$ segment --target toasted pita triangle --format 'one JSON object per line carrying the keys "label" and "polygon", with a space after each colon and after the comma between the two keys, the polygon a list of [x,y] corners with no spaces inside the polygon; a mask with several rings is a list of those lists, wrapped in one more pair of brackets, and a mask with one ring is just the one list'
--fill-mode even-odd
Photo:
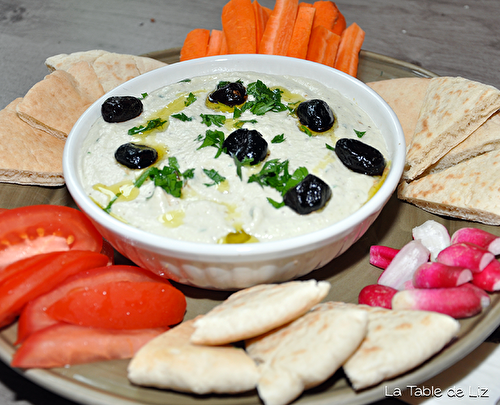
{"label": "toasted pita triangle", "polygon": [[472,158],[486,152],[496,150],[500,148],[500,112],[496,112],[489,118],[476,130],[466,139],[452,149],[425,172],[432,173],[440,171],[466,160]]}
{"label": "toasted pita triangle", "polygon": [[354,308],[342,309],[333,308],[322,311],[311,311],[287,325],[246,342],[246,349],[248,353],[259,365],[260,376],[257,386],[258,393],[265,405],[284,405],[289,403],[299,396],[303,390],[311,388],[322,383],[334,374],[355,351],[365,336],[367,331],[368,318],[366,312]]}
{"label": "toasted pita triangle", "polygon": [[210,346],[194,345],[189,342],[190,337],[194,330],[193,325],[194,320],[189,320],[178,325],[145,344],[136,354],[129,364],[128,369],[128,378],[135,384],[171,389],[183,392],[193,392],[197,394],[218,393],[236,393],[255,389],[259,374],[256,365],[243,349],[229,345],[221,346]]}
{"label": "toasted pita triangle", "polygon": [[296,280],[280,284],[262,284],[235,292],[227,299],[210,311],[204,316],[195,322],[195,331],[191,337],[191,342],[197,344],[215,345],[229,343],[247,339],[260,335],[285,324],[301,316],[326,297],[331,285],[325,281],[308,280],[304,281]]}
{"label": "toasted pita triangle", "polygon": [[81,61],[75,63],[68,67],[67,72],[73,76],[76,80],[81,91],[85,94],[89,100],[94,101],[98,99],[106,93],[99,81],[98,77],[90,63],[86,61]]}
{"label": "toasted pita triangle", "polygon": [[93,101],[79,85],[75,78],[67,72],[56,70],[48,75],[41,81],[36,84],[30,89],[22,100],[17,106],[17,112],[21,118],[32,126],[48,133],[60,139],[66,139],[74,124],[85,110],[90,106]]}
{"label": "toasted pita triangle", "polygon": [[18,98],[8,105],[0,113],[0,181],[26,185],[35,185],[58,186],[64,184],[62,165],[62,155],[64,147],[64,142],[44,132],[34,128],[19,118],[16,112],[16,107],[22,99]]}
{"label": "toasted pita triangle", "polygon": [[500,186],[500,150],[495,150],[475,157],[443,170],[423,177],[410,183],[402,182],[398,188],[398,197],[434,214],[451,216],[492,225],[500,225]]}
{"label": "toasted pita triangle", "polygon": [[397,115],[403,130],[407,147],[410,145],[413,137],[422,105],[431,79],[425,78],[414,78],[400,78],[367,83],[367,85],[377,92],[389,105]]}
{"label": "toasted pita triangle", "polygon": [[355,308],[366,311],[368,315],[368,331],[360,346],[344,364],[343,369],[355,390],[361,390],[397,376],[413,369],[437,353],[457,335],[460,325],[458,321],[449,316],[434,312],[402,310],[390,310],[378,307],[336,302],[327,302],[317,306],[314,310],[323,310],[332,308]]}
{"label": "toasted pita triangle", "polygon": [[500,108],[500,90],[490,86],[458,77],[440,77],[431,79],[423,103],[413,138],[407,152],[406,167],[402,177],[408,180],[412,180],[416,178],[453,148],[467,138],[493,114]]}
{"label": "toasted pita triangle", "polygon": [[99,57],[106,54],[109,54],[110,52],[102,50],[92,50],[88,51],[75,52],[70,54],[60,54],[52,56],[46,59],[45,64],[50,71],[58,70],[62,70],[66,71],[73,65],[79,62],[83,61],[89,63],[90,65]]}

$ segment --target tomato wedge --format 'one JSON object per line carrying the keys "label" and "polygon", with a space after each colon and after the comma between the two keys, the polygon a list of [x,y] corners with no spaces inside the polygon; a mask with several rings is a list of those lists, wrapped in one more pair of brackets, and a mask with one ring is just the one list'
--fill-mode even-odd
{"label": "tomato wedge", "polygon": [[46,309],[56,302],[67,295],[70,291],[80,288],[86,288],[91,289],[98,285],[109,282],[124,281],[154,281],[169,284],[167,280],[149,271],[139,267],[127,265],[115,265],[96,268],[80,272],[68,278],[46,294],[41,295],[27,304],[22,311],[18,321],[18,332],[16,344],[22,343],[28,336],[37,331],[55,324],[59,322],[47,314]]}
{"label": "tomato wedge", "polygon": [[70,207],[53,205],[34,205],[7,210],[1,212],[0,231],[0,269],[20,258],[25,258],[37,254],[71,249],[76,250],[86,250],[100,252],[102,245],[102,237],[92,223],[82,212]]}
{"label": "tomato wedge", "polygon": [[0,328],[12,322],[20,313],[26,303],[42,294],[46,293],[68,277],[81,271],[106,265],[108,261],[108,257],[102,254],[88,251],[71,250],[66,252],[56,252],[34,256],[32,260],[39,259],[39,263],[23,269],[22,271],[15,271],[0,284]]}
{"label": "tomato wedge", "polygon": [[48,368],[87,363],[95,361],[130,358],[146,343],[168,329],[119,330],[111,330],[90,328],[62,323],[58,323],[52,326],[39,331],[31,335],[19,349],[14,353],[10,366],[21,368]]}
{"label": "tomato wedge", "polygon": [[100,284],[91,288],[82,287],[71,291],[65,296],[47,309],[47,314],[59,321],[85,326],[99,328],[124,329],[130,330],[135,329],[164,327],[173,325],[182,321],[186,308],[186,300],[183,294],[171,285],[162,282],[142,281],[119,281]]}

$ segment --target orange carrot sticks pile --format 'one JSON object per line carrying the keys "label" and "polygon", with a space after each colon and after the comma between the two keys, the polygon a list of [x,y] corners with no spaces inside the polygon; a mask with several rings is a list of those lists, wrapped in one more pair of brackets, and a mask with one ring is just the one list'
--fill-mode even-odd
{"label": "orange carrot sticks pile", "polygon": [[256,0],[230,0],[223,8],[221,17],[222,29],[195,29],[188,33],[181,49],[181,61],[208,56],[231,54],[255,54],[253,53],[280,55],[310,60],[342,71],[353,76],[357,74],[360,50],[366,33],[355,22],[346,27],[346,20],[335,3],[329,0],[320,0],[313,3],[299,2],[299,0],[276,0],[273,10],[263,6]]}

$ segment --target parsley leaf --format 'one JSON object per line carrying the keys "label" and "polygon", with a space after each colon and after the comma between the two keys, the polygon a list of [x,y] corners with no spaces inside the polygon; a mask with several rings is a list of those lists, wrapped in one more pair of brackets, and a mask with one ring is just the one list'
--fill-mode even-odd
{"label": "parsley leaf", "polygon": [[208,146],[212,146],[217,148],[218,150],[214,158],[218,158],[223,151],[223,147],[222,147],[225,137],[224,133],[222,131],[212,130],[207,130],[205,134],[205,138],[201,135],[198,136],[198,140],[204,140],[201,146],[196,149],[198,150]]}
{"label": "parsley leaf", "polygon": [[172,117],[180,120],[184,122],[192,121],[192,118],[187,116],[185,113],[180,113],[176,114],[173,114],[171,115]]}
{"label": "parsley leaf", "polygon": [[242,172],[241,170],[243,166],[250,166],[254,159],[252,158],[246,157],[241,161],[235,156],[233,156],[234,161],[237,169],[237,174],[241,181],[242,177]]}
{"label": "parsley leaf", "polygon": [[356,134],[358,138],[362,138],[366,133],[366,131],[358,131],[354,129],[354,131]]}
{"label": "parsley leaf", "polygon": [[245,102],[242,108],[242,112],[249,110],[256,115],[263,115],[267,112],[279,112],[287,110],[287,108],[281,101],[281,90],[278,89],[272,90],[265,85],[262,81],[258,80],[256,82],[250,83],[247,87],[247,94],[252,95],[254,100]]}
{"label": "parsley leaf", "polygon": [[184,103],[184,104],[186,107],[192,104],[197,100],[196,96],[192,93],[189,93],[188,97],[187,98]]}
{"label": "parsley leaf", "polygon": [[208,187],[213,186],[219,184],[224,181],[226,180],[226,178],[218,173],[215,169],[203,169],[203,172],[214,182],[212,183],[203,183]]}
{"label": "parsley leaf", "polygon": [[[248,181],[250,183],[255,182],[263,187],[268,186],[275,189],[283,196],[291,188],[295,186],[303,180],[308,174],[307,168],[303,167],[298,168],[291,174],[289,173],[288,166],[288,160],[281,162],[277,159],[272,159],[265,163],[260,172],[252,175]],[[284,205],[268,198],[270,203],[277,208]]]}
{"label": "parsley leaf", "polygon": [[271,143],[275,143],[275,144],[284,142],[285,141],[285,137],[284,134],[278,134],[280,135],[276,135],[271,141]]}
{"label": "parsley leaf", "polygon": [[226,118],[224,115],[210,114],[199,114],[202,119],[202,123],[208,126],[209,127],[213,124],[218,127],[222,127],[225,124]]}
{"label": "parsley leaf", "polygon": [[147,169],[134,183],[134,187],[140,187],[148,178],[154,181],[154,185],[161,188],[169,194],[177,198],[181,198],[181,191],[187,180],[193,178],[194,174],[194,169],[189,169],[182,173],[180,170],[176,157],[169,157],[168,162],[169,165],[160,169],[154,166]]}
{"label": "parsley leaf", "polygon": [[167,121],[160,118],[156,118],[158,119],[149,120],[146,125],[142,125],[137,127],[134,127],[128,130],[128,135],[133,135],[146,132],[151,131],[154,129],[162,127]]}
{"label": "parsley leaf", "polygon": [[144,92],[146,93],[141,93],[142,99],[145,99],[148,95],[148,93]]}
{"label": "parsley leaf", "polygon": [[303,125],[302,124],[299,128],[300,130],[310,137],[314,136],[313,135],[310,129]]}
{"label": "parsley leaf", "polygon": [[232,125],[236,128],[242,128],[245,123],[250,123],[254,124],[257,123],[257,120],[251,119],[253,120],[239,120],[237,121]]}
{"label": "parsley leaf", "polygon": [[326,143],[325,144],[326,148],[330,150],[335,151],[335,148],[332,146]]}

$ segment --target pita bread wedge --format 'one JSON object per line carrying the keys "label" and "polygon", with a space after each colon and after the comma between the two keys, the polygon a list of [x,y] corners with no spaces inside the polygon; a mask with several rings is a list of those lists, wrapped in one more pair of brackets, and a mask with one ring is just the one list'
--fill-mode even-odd
{"label": "pita bread wedge", "polygon": [[73,76],[76,80],[81,91],[86,95],[89,100],[94,101],[98,99],[105,94],[104,90],[98,79],[96,74],[90,63],[83,61],[75,63],[68,67],[67,72]]}
{"label": "pita bread wedge", "polygon": [[367,312],[353,308],[347,309],[331,309],[309,312],[287,325],[247,342],[246,347],[247,352],[259,365],[260,376],[257,386],[258,393],[265,405],[284,405],[294,400],[306,389],[319,385],[333,375],[356,350],[366,334],[368,321]]}
{"label": "pita bread wedge", "polygon": [[397,115],[403,130],[407,147],[410,145],[416,127],[422,104],[430,82],[428,78],[415,78],[400,78],[367,83],[367,85],[377,92],[389,105]]}
{"label": "pita bread wedge", "polygon": [[433,173],[438,172],[461,162],[487,152],[500,149],[500,112],[496,112],[466,139],[452,149],[437,162],[428,169],[425,173]]}
{"label": "pita bread wedge", "polygon": [[409,183],[403,182],[398,186],[398,197],[411,203],[429,212],[439,215],[445,215],[492,225],[500,225],[500,206],[498,202],[500,198],[500,150],[494,150],[465,161],[441,171],[431,174]]}
{"label": "pita bread wedge", "polygon": [[75,64],[83,61],[89,63],[90,65],[99,57],[105,54],[109,54],[110,52],[102,50],[91,50],[87,51],[76,52],[69,54],[60,54],[52,56],[46,59],[45,64],[50,71],[61,70],[67,71],[71,66]]}
{"label": "pita bread wedge", "polygon": [[20,97],[8,105],[0,113],[0,181],[3,182],[30,185],[59,186],[64,184],[62,165],[62,156],[65,142],[33,127],[20,119],[16,112],[16,107],[21,101]]}
{"label": "pita bread wedge", "polygon": [[500,108],[500,90],[490,86],[458,77],[440,77],[431,79],[425,96],[413,138],[407,152],[406,165],[403,178],[407,180],[413,180],[423,173],[426,169],[443,157],[449,151],[468,137],[492,115]]}
{"label": "pita bread wedge", "polygon": [[56,70],[48,75],[41,81],[36,84],[30,89],[22,100],[17,106],[17,112],[20,118],[28,123],[32,126],[48,133],[60,139],[65,140],[74,124],[85,110],[90,106],[93,101],[79,85],[75,78],[70,74],[64,71]]}
{"label": "pita bread wedge", "polygon": [[192,333],[194,320],[190,320],[180,324],[148,342],[138,351],[129,364],[128,369],[128,378],[134,384],[171,389],[183,392],[192,392],[197,394],[220,393],[234,393],[243,392],[254,389],[257,383],[259,374],[256,365],[243,349],[228,345],[224,346],[210,346],[194,345],[188,342]]}
{"label": "pita bread wedge", "polygon": [[323,310],[334,307],[339,308],[356,308],[368,312],[368,331],[360,346],[352,356],[344,363],[343,368],[345,373],[355,390],[361,390],[397,376],[413,369],[437,353],[457,335],[460,325],[458,321],[449,316],[433,312],[401,310],[390,310],[378,307],[334,302],[328,302],[317,306],[314,310]]}
{"label": "pita bread wedge", "polygon": [[285,324],[297,318],[305,313],[312,307],[321,301],[327,295],[331,285],[325,281],[308,280],[306,281],[295,281],[279,284],[265,284],[252,287],[236,292],[219,305],[214,308],[203,317],[197,320],[194,325],[196,329],[191,338],[191,342],[197,344],[217,345],[240,341],[260,335]]}

